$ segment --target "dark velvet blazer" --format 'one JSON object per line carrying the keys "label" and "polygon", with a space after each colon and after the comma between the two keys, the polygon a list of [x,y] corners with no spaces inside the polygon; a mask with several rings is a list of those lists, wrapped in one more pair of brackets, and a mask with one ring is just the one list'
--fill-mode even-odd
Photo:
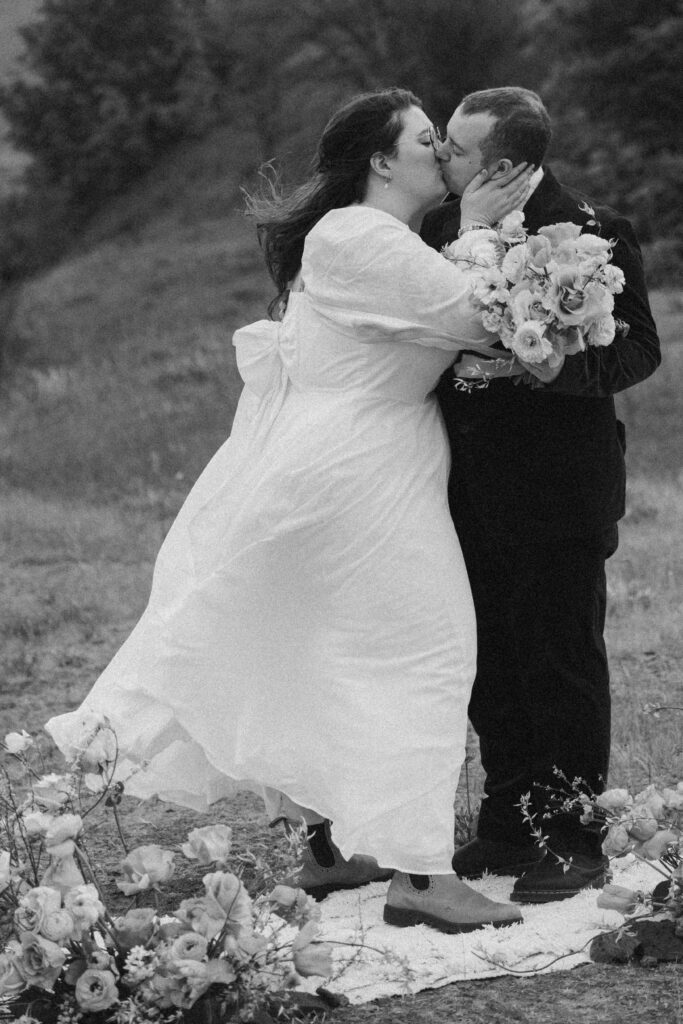
{"label": "dark velvet blazer", "polygon": [[[454,513],[466,494],[468,507],[478,513],[492,530],[521,534],[533,541],[534,531],[573,534],[600,532],[617,521],[624,513],[625,483],[625,439],[623,426],[616,418],[613,395],[647,378],[661,362],[659,340],[649,306],[639,245],[629,222],[608,207],[596,206],[582,195],[559,184],[548,169],[525,207],[525,224],[530,234],[547,224],[571,221],[614,241],[612,262],[625,273],[625,290],[615,297],[614,316],[629,324],[629,332],[606,347],[592,347],[567,359],[556,381],[536,389],[509,379],[493,379],[488,388],[461,392],[454,388],[452,368],[442,376],[437,392],[452,450],[450,497]],[[426,243],[437,249],[456,238],[460,222],[459,201],[453,198],[425,216],[421,234]],[[580,208],[587,201],[594,214]],[[594,218],[600,227],[586,223]]]}

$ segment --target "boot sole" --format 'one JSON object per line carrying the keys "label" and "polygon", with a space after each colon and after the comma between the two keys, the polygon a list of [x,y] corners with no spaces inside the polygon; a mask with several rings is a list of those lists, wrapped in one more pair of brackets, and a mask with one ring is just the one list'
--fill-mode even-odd
{"label": "boot sole", "polygon": [[390,880],[393,875],[393,871],[383,875],[361,881],[346,883],[328,883],[317,886],[310,886],[303,887],[305,893],[310,896],[317,902],[321,901],[331,894],[337,891],[346,891],[360,888],[375,882],[385,882]]}
{"label": "boot sole", "polygon": [[488,866],[483,868],[470,871],[466,871],[458,868],[454,862],[453,869],[459,878],[476,879],[480,879],[486,874],[508,877],[520,877],[528,871],[540,864],[541,859],[493,868]]}
{"label": "boot sole", "polygon": [[603,875],[587,882],[579,888],[571,890],[548,890],[512,892],[509,898],[511,902],[522,904],[540,904],[560,901],[574,897],[584,890],[589,889],[601,888],[607,883],[607,877]]}
{"label": "boot sole", "polygon": [[487,925],[491,925],[496,928],[509,926],[522,922],[522,917],[512,920],[471,922],[452,922],[446,921],[436,916],[417,911],[412,911],[385,905],[383,913],[384,922],[397,927],[410,927],[420,924],[424,924],[446,933],[451,934],[465,933],[477,930]]}

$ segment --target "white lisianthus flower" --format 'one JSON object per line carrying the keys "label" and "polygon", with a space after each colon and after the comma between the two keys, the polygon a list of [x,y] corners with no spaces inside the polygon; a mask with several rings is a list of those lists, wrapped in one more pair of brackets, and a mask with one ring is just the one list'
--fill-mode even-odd
{"label": "white lisianthus flower", "polygon": [[107,765],[111,764],[116,760],[117,748],[115,735],[109,727],[103,725],[97,732],[80,757],[80,762],[83,768],[92,772],[105,769]]}
{"label": "white lisianthus flower", "polygon": [[526,269],[528,258],[528,253],[526,245],[515,245],[506,252],[501,265],[502,272],[507,280],[515,283],[519,282],[522,278]]}
{"label": "white lisianthus flower", "polygon": [[618,294],[623,291],[625,280],[624,274],[622,270],[612,264],[608,264],[604,269],[604,273],[605,283],[610,292]]}
{"label": "white lisianthus flower", "polygon": [[77,924],[84,928],[90,928],[104,913],[105,909],[100,899],[96,887],[91,882],[73,887],[64,897],[64,907],[70,911]]}
{"label": "white lisianthus flower", "polygon": [[17,961],[17,966],[20,972],[31,986],[51,990],[66,960],[66,953],[59,945],[32,932],[23,932],[20,939],[21,947],[21,959]]}
{"label": "white lisianthus flower", "polygon": [[[6,998],[11,999],[19,995],[26,988],[27,983],[18,970],[15,956],[5,951],[5,953],[0,953],[0,999]],[[15,953],[18,943],[13,942],[12,946]]]}
{"label": "white lisianthus flower", "polygon": [[34,745],[34,741],[30,734],[23,730],[20,732],[11,732],[6,735],[4,739],[4,746],[10,754],[19,755]]}
{"label": "white lisianthus flower", "polygon": [[678,843],[678,834],[672,830],[668,829],[660,829],[649,839],[637,845],[634,851],[641,856],[649,860],[658,860],[663,856],[666,851],[668,846]]}
{"label": "white lisianthus flower", "polygon": [[546,336],[544,325],[535,320],[527,320],[518,327],[509,346],[519,359],[529,364],[539,364],[545,361],[554,352],[552,344]]}
{"label": "white lisianthus flower", "polygon": [[128,896],[166,882],[173,876],[175,866],[173,853],[153,844],[141,846],[130,852],[121,863],[121,868],[127,881],[117,881],[117,887]]}
{"label": "white lisianthus flower", "polygon": [[11,870],[10,855],[9,851],[0,850],[0,894],[6,889],[10,882],[11,878]]}
{"label": "white lisianthus flower", "polygon": [[619,856],[627,852],[633,846],[633,842],[626,829],[623,824],[614,824],[609,826],[607,833],[602,843],[602,850],[603,854],[609,857]]}
{"label": "white lisianthus flower", "polygon": [[30,836],[44,835],[54,820],[54,816],[46,812],[37,810],[25,812],[22,818],[23,824],[27,834]]}
{"label": "white lisianthus flower", "polygon": [[585,335],[585,339],[588,344],[594,346],[604,346],[608,345],[613,341],[616,331],[616,326],[614,318],[612,314],[607,314],[592,323]]}
{"label": "white lisianthus flower", "polygon": [[595,801],[597,805],[608,811],[613,811],[632,806],[633,800],[627,789],[621,788],[613,788],[605,791],[597,797]]}
{"label": "white lisianthus flower", "polygon": [[591,233],[581,233],[575,240],[576,251],[580,254],[605,256],[610,251],[611,247],[609,240]]}
{"label": "white lisianthus flower", "polygon": [[650,784],[642,791],[635,796],[634,801],[637,804],[645,804],[648,808],[655,819],[660,819],[664,814],[666,803],[665,799],[662,793],[654,784]]}
{"label": "white lisianthus flower", "polygon": [[59,891],[47,885],[41,885],[32,889],[19,899],[19,904],[14,914],[15,925],[21,931],[32,931],[39,932],[47,916],[61,908],[61,895]]}
{"label": "white lisianthus flower", "polygon": [[223,866],[227,863],[232,841],[232,830],[229,826],[222,824],[217,824],[195,829],[188,834],[188,842],[182,845],[182,851],[185,857],[190,860],[197,860],[201,866],[206,866],[214,862]]}
{"label": "white lisianthus flower", "polygon": [[554,250],[562,244],[568,241],[575,241],[581,234],[581,226],[571,222],[561,222],[556,224],[545,226],[539,228],[538,234],[547,238]]}
{"label": "white lisianthus flower", "polygon": [[80,815],[72,814],[67,813],[53,818],[49,826],[46,831],[45,838],[47,847],[56,847],[70,839],[74,840],[82,830],[83,826],[83,822]]}
{"label": "white lisianthus flower", "polygon": [[68,779],[63,775],[52,773],[45,775],[35,782],[32,787],[34,798],[39,805],[49,810],[59,810],[67,801],[71,793]]}
{"label": "white lisianthus flower", "polygon": [[214,872],[203,877],[203,882],[207,895],[213,899],[228,916],[230,920],[245,928],[252,928],[252,902],[243,884],[234,874],[227,872]]}

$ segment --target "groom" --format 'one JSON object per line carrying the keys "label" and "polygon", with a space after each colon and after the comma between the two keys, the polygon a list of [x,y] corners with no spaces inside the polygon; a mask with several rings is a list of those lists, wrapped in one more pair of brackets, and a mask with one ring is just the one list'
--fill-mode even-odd
{"label": "groom", "polygon": [[[455,198],[482,167],[492,176],[524,160],[541,169],[524,207],[525,225],[531,235],[543,225],[571,221],[614,241],[612,262],[625,273],[625,291],[616,297],[614,315],[629,326],[609,347],[594,347],[568,358],[553,381],[536,387],[508,378],[459,380],[457,365],[443,375],[437,392],[450,439],[452,464],[449,494],[453,518],[467,564],[478,621],[478,670],[468,713],[478,735],[486,781],[476,838],[457,850],[452,864],[459,875],[472,878],[487,872],[517,876],[511,899],[521,903],[547,902],[572,896],[583,888],[603,885],[607,868],[599,831],[585,828],[573,814],[544,818],[549,788],[562,785],[553,769],[560,769],[570,782],[578,775],[598,793],[605,787],[610,747],[610,702],[608,668],[603,634],[606,603],[605,561],[618,547],[617,522],[625,510],[624,426],[616,418],[612,395],[649,377],[660,362],[659,344],[647,297],[640,250],[630,223],[608,207],[599,207],[557,181],[542,161],[551,137],[550,119],[539,97],[526,89],[509,87],[475,92],[465,97],[449,121],[447,139],[435,147],[451,197],[425,218],[421,236],[437,250],[454,239],[459,230],[459,203]],[[570,869],[535,845],[518,803],[528,791],[550,849],[570,862]]]}

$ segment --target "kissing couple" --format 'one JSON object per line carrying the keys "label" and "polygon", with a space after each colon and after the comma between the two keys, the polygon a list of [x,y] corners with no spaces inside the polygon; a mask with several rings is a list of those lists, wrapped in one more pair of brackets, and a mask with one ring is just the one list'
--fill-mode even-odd
{"label": "kissing couple", "polygon": [[[399,927],[423,922],[449,933],[520,921],[519,905],[562,899],[605,880],[599,834],[564,815],[543,823],[550,847],[571,865],[537,849],[518,808],[523,793],[540,814],[556,768],[600,791],[607,777],[610,736],[609,677],[604,641],[605,561],[617,547],[617,522],[624,510],[624,435],[615,415],[613,394],[646,378],[659,365],[659,345],[647,298],[638,243],[627,220],[560,185],[543,162],[551,134],[549,117],[538,95],[522,88],[490,89],[464,97],[441,136],[412,92],[394,88],[355,97],[334,113],[321,135],[312,174],[293,192],[270,191],[249,199],[282,316],[241,327],[233,338],[243,385],[230,436],[191,489],[158,554],[148,608],[79,709],[52,719],[47,727],[62,750],[73,746],[88,712],[106,713],[116,731],[124,767],[145,764],[125,785],[131,795],[159,797],[201,810],[241,788],[262,793],[270,819],[306,823],[309,838],[300,872],[291,882],[316,896],[390,878],[384,920]],[[548,370],[519,360],[485,329],[472,287],[482,266],[500,262],[498,222],[521,208],[529,231],[569,221],[612,241],[613,262],[625,276],[613,313],[628,327],[609,346],[585,347]],[[465,752],[468,715],[478,735],[486,780],[476,839],[455,851],[453,801]],[[509,904],[490,901],[463,881],[490,872],[516,877]]]}

